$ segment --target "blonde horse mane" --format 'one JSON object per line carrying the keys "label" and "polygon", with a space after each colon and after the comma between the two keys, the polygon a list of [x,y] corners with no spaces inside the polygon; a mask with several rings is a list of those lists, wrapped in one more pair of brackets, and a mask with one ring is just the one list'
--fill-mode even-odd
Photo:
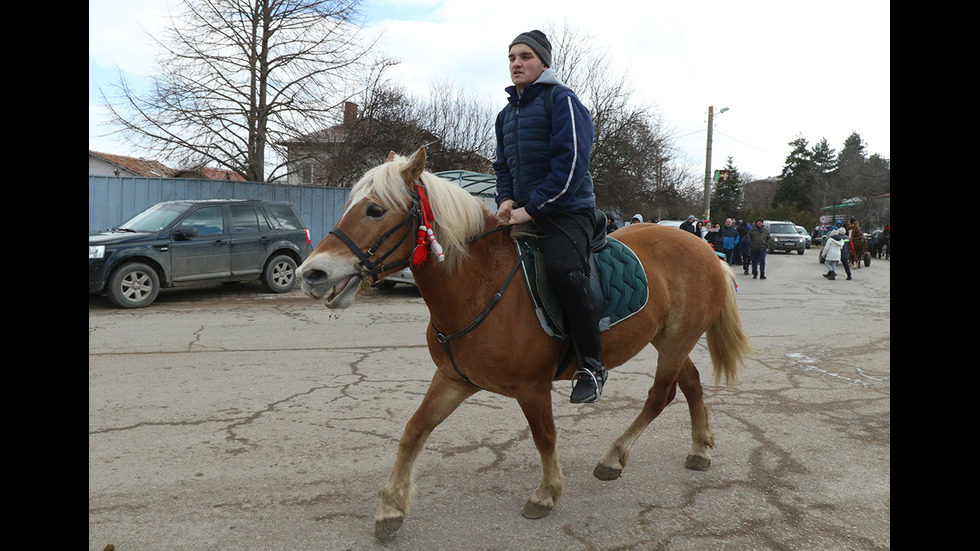
{"label": "blonde horse mane", "polygon": [[[438,264],[450,271],[456,271],[468,255],[467,239],[482,232],[486,223],[487,212],[480,201],[458,186],[427,171],[423,171],[419,179],[432,209],[434,221],[433,228],[436,239],[442,247],[445,255],[445,261]],[[406,211],[411,201],[410,190],[404,181],[403,172],[411,160],[396,154],[390,162],[386,162],[368,171],[352,188],[349,205],[369,196],[387,210]]]}

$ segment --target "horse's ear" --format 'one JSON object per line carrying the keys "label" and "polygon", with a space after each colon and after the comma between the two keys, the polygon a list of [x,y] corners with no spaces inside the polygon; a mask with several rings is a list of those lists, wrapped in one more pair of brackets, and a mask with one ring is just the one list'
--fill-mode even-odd
{"label": "horse's ear", "polygon": [[395,155],[396,155],[394,151],[390,150],[389,154],[385,160],[385,163],[394,161]]}
{"label": "horse's ear", "polygon": [[402,173],[406,182],[413,182],[419,179],[425,168],[426,158],[426,152],[424,147],[420,147],[412,156],[409,160],[405,169],[403,169]]}

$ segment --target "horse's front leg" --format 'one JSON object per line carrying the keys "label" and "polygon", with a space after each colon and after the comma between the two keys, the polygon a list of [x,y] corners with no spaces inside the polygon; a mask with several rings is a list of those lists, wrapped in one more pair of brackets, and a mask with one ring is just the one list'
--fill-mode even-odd
{"label": "horse's front leg", "polygon": [[564,477],[557,458],[556,447],[556,430],[553,417],[549,380],[548,387],[516,397],[528,421],[533,439],[541,458],[543,473],[542,480],[537,490],[528,500],[522,510],[522,516],[531,519],[543,518],[548,515],[555,505],[563,490]]}
{"label": "horse's front leg", "polygon": [[415,491],[415,487],[412,475],[414,464],[424,444],[432,430],[447,417],[468,397],[479,390],[475,387],[462,381],[450,380],[437,370],[419,407],[407,424],[400,440],[397,455],[390,475],[382,491],[382,500],[375,514],[375,536],[379,538],[389,537],[398,530],[410,509]]}

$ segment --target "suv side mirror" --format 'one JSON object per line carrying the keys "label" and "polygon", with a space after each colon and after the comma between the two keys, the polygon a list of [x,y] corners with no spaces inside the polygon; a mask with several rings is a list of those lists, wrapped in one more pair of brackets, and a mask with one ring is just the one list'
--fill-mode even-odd
{"label": "suv side mirror", "polygon": [[198,232],[196,228],[192,227],[182,227],[174,231],[174,238],[177,240],[186,240],[198,236]]}

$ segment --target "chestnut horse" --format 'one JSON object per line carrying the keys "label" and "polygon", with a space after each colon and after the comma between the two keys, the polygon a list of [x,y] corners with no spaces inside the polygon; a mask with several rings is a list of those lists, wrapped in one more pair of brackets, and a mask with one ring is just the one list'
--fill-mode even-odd
{"label": "chestnut horse", "polygon": [[[304,293],[332,308],[349,308],[360,291],[413,261],[414,281],[431,314],[426,339],[436,369],[424,399],[405,427],[375,518],[375,536],[389,537],[400,527],[411,506],[414,492],[413,466],[430,432],[468,397],[483,389],[516,399],[527,420],[542,463],[543,479],[521,511],[527,519],[547,516],[562,493],[564,477],[557,456],[551,390],[563,342],[545,334],[519,278],[513,278],[519,258],[513,239],[520,227],[504,224],[475,198],[456,185],[425,170],[425,151],[422,147],[408,159],[390,154],[385,163],[369,171],[353,188],[342,218],[297,270]],[[651,342],[658,351],[656,374],[642,411],[600,460],[593,474],[601,481],[619,478],[635,440],[673,399],[678,385],[687,398],[692,422],[692,446],[685,465],[692,470],[707,470],[714,438],[698,372],[689,355],[705,331],[716,383],[723,377],[731,385],[751,346],[738,315],[732,271],[704,242],[688,232],[652,224],[634,224],[612,234],[641,260],[648,280],[649,300],[642,310],[602,333],[603,359],[608,369],[624,364]],[[558,379],[572,379],[575,361]],[[430,238],[415,229],[434,227]]]}
{"label": "chestnut horse", "polygon": [[849,243],[851,248],[850,252],[849,261],[856,269],[860,269],[868,248],[867,240],[860,226],[859,222],[855,221],[849,225]]}

